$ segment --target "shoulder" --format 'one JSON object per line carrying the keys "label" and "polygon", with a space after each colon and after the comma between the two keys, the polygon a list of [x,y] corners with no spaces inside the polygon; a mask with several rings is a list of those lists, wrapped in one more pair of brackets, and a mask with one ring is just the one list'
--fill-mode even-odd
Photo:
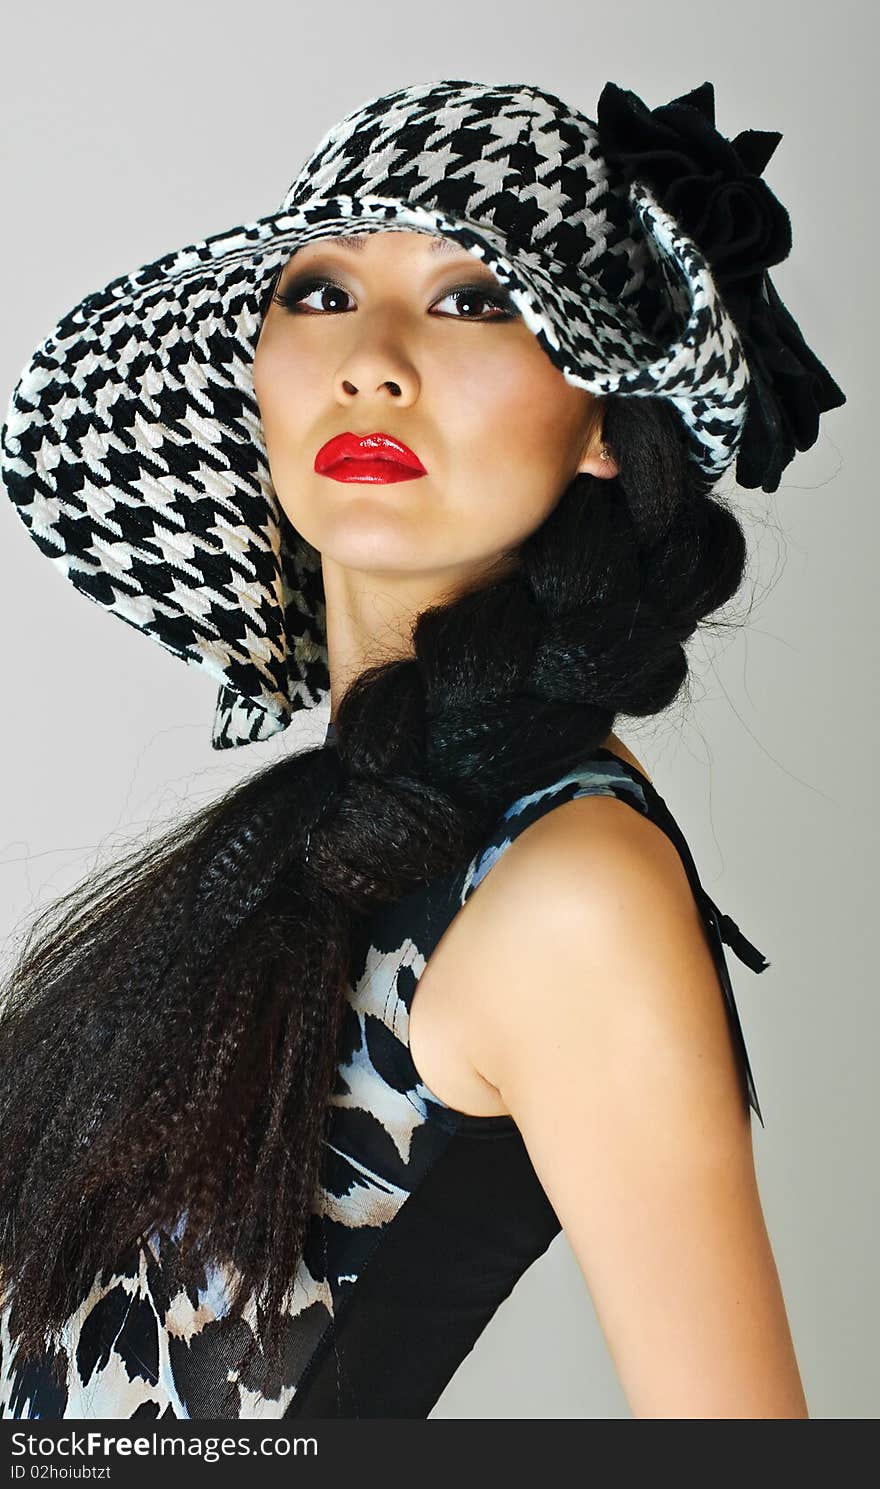
{"label": "shoulder", "polygon": [[599,955],[608,943],[584,942],[585,923],[605,923],[607,933],[630,928],[632,922],[676,902],[688,909],[694,902],[681,856],[666,832],[629,799],[603,791],[584,794],[552,805],[513,839],[480,889],[480,912],[472,917],[474,934],[478,928],[488,947],[498,938],[514,932],[521,949],[539,954],[550,925],[561,931],[569,928],[576,942],[592,955]]}
{"label": "shoulder", "polygon": [[741,1108],[740,1082],[709,936],[675,842],[654,821],[617,796],[593,794],[563,802],[535,821],[513,842],[475,895],[469,932],[472,976],[471,1056],[476,1069],[497,1091],[518,1124],[527,1126],[549,1095],[590,1067],[592,1089],[609,1097],[632,1077],[640,1083],[643,1112],[665,1092],[687,1121],[705,1104],[709,1085],[722,1113]]}

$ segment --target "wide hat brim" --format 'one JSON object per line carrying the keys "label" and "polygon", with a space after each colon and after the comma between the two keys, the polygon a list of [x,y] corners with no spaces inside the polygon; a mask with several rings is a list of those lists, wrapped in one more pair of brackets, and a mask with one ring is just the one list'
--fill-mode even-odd
{"label": "wide hat brim", "polygon": [[301,245],[326,236],[395,229],[439,233],[452,239],[491,267],[544,349],[569,382],[595,394],[663,395],[675,404],[691,437],[692,459],[713,480],[731,465],[745,418],[748,371],[734,324],[724,309],[706,260],[642,182],[632,182],[628,194],[668,293],[671,333],[663,343],[652,338],[627,305],[608,298],[589,274],[510,246],[492,227],[378,196],[316,198],[174,251],[93,293],[62,318],[30,358],[12,393],[0,439],[5,488],[35,542],[77,589],[219,682],[211,745],[218,749],[266,739],[288,726],[297,712],[329,701],[329,681],[320,554],[291,527],[273,487],[251,374],[266,293],[280,267]]}

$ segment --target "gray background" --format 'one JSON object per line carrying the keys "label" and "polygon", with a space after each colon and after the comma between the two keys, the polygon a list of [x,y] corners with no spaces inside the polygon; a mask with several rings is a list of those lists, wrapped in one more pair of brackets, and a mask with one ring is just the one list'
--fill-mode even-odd
{"label": "gray background", "polygon": [[[4,400],[35,345],[84,294],[166,251],[276,209],[296,171],[326,129],[363,100],[396,86],[443,77],[539,83],[590,115],[606,78],[631,88],[654,107],[710,78],[715,84],[718,128],[730,138],[745,126],[783,131],[765,176],[793,216],[795,252],[772,276],[807,339],[848,394],[848,405],[826,416],[818,445],[797,457],[774,496],[722,487],[736,498],[752,550],[747,582],[727,613],[746,624],[694,639],[690,696],[652,722],[619,721],[617,731],[642,759],[687,834],[707,890],[773,963],[759,978],[728,954],[767,1129],[752,1121],[760,1185],[812,1416],[875,1419],[878,1405],[877,1162],[876,832],[874,639],[878,537],[870,346],[876,345],[875,252],[877,228],[868,103],[876,45],[868,2],[695,4],[673,0],[591,6],[580,0],[451,0],[418,13],[412,4],[184,4],[155,0],[149,5],[16,6],[5,15],[1,127],[4,210],[0,379]],[[288,747],[283,737],[233,753],[210,751],[215,684],[76,593],[39,552],[6,500],[0,503],[0,614],[4,717],[0,875],[5,948],[41,905],[136,835],[152,833]],[[435,1407],[435,1417],[615,1418],[629,1415],[580,1273],[562,1234],[502,1307]]]}

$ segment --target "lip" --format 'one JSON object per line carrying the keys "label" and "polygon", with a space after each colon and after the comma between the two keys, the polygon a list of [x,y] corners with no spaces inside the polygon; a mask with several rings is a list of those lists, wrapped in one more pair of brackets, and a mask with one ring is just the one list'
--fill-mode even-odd
{"label": "lip", "polygon": [[381,432],[359,436],[346,432],[331,439],[318,451],[314,463],[315,471],[336,480],[372,483],[386,483],[417,478],[428,473],[414,452],[400,440]]}

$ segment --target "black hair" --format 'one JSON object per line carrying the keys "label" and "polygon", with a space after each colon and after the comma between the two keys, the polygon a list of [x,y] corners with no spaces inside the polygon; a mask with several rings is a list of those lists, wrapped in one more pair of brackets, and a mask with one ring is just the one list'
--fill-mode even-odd
{"label": "black hair", "polygon": [[740,523],[687,458],[688,437],[672,405],[659,398],[604,399],[603,436],[619,466],[616,478],[575,477],[542,525],[521,544],[516,569],[422,612],[412,626],[412,655],[371,666],[353,681],[337,705],[335,744],[295,752],[258,771],[161,836],[95,873],[39,914],[4,988],[0,1036],[0,1272],[19,1350],[36,1355],[52,1342],[100,1274],[131,1248],[159,1247],[169,1287],[196,1285],[207,1264],[231,1266],[230,1313],[257,1302],[247,1359],[268,1392],[282,1367],[286,1313],[321,1168],[353,942],[374,909],[462,866],[513,799],[570,769],[606,740],[618,713],[650,717],[671,705],[688,677],[685,642],[742,582],[747,547]]}

